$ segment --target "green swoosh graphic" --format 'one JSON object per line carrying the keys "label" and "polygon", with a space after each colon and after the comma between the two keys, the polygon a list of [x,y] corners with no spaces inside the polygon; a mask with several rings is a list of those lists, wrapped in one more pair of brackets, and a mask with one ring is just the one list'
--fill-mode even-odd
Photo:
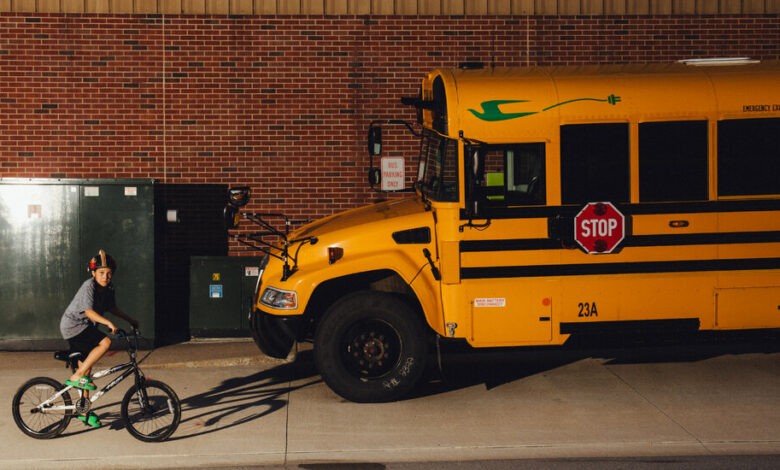
{"label": "green swoosh graphic", "polygon": [[[481,103],[482,113],[472,109],[467,109],[479,119],[492,122],[508,120],[535,114],[539,112],[507,113],[503,113],[498,107],[503,104],[530,102],[528,100],[489,100]],[[575,99],[562,102],[553,105],[542,109],[541,113],[557,107],[580,101],[586,101],[605,102],[611,105],[615,105],[621,101],[620,97],[611,94],[606,99],[584,98]]]}
{"label": "green swoosh graphic", "polygon": [[528,100],[493,100],[482,102],[481,105],[483,112],[479,112],[473,109],[467,109],[478,118],[485,121],[500,121],[518,118],[529,115],[536,114],[536,112],[514,113],[504,113],[500,111],[498,107],[503,104],[528,102]]}

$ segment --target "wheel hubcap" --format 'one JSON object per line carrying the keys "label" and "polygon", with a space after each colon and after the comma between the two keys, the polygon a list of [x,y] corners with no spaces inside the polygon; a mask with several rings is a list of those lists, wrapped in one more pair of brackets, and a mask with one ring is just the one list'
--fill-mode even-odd
{"label": "wheel hubcap", "polygon": [[382,320],[372,319],[358,322],[349,329],[344,337],[343,362],[349,372],[354,376],[362,378],[376,378],[381,377],[391,371],[397,363],[400,356],[401,346],[399,335],[392,326]]}
{"label": "wheel hubcap", "polygon": [[358,358],[359,363],[370,368],[382,365],[382,360],[388,357],[387,351],[390,347],[389,343],[384,342],[384,336],[375,337],[376,333],[372,332],[363,335],[353,343],[352,348],[354,357]]}

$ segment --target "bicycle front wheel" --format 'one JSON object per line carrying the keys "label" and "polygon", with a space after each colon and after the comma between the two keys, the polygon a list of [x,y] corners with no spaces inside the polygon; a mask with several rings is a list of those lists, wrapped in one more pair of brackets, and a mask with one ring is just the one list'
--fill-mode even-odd
{"label": "bicycle front wheel", "polygon": [[140,387],[136,384],[129,389],[123,398],[120,409],[122,417],[126,424],[127,431],[134,437],[144,442],[158,442],[166,440],[176,431],[181,419],[181,407],[180,402],[176,394],[167,384],[154,380],[145,380]]}
{"label": "bicycle front wheel", "polygon": [[23,433],[31,437],[39,439],[47,439],[55,437],[62,433],[68,425],[73,415],[73,410],[65,408],[73,406],[69,392],[65,392],[55,399],[44,405],[40,405],[50,399],[65,386],[54,379],[43,377],[36,377],[23,384],[14,395],[12,403],[12,412],[15,423]]}

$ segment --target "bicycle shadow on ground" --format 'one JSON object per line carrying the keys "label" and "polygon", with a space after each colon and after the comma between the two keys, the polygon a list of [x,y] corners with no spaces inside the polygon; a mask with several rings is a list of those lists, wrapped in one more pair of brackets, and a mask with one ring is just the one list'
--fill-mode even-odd
{"label": "bicycle shadow on ground", "polygon": [[[206,392],[186,397],[180,397],[182,416],[178,428],[169,441],[185,439],[228,429],[263,417],[280,410],[286,406],[289,393],[318,383],[322,381],[314,365],[311,351],[299,352],[295,361],[243,377],[236,377],[228,379]],[[125,424],[119,412],[120,401],[103,402],[90,410],[98,415],[103,423],[102,428],[93,428],[72,418],[69,428],[60,436],[67,437],[99,430],[125,431]],[[301,384],[290,384],[306,379],[312,379]]]}
{"label": "bicycle shadow on ground", "polygon": [[[228,379],[206,392],[184,398],[180,397],[182,409],[182,418],[178,429],[169,440],[179,440],[221,431],[256,420],[282,409],[287,405],[289,393],[321,382],[308,351],[299,354],[294,362],[282,365],[247,376]],[[290,385],[305,379],[312,379],[300,384]]]}
{"label": "bicycle shadow on ground", "polygon": [[[180,396],[182,415],[179,427],[169,441],[174,441],[217,432],[259,419],[282,409],[287,405],[289,393],[321,382],[310,351],[304,351],[299,353],[295,361],[243,377],[229,378],[206,392],[187,397]],[[79,422],[73,417],[70,427],[60,436],[67,437],[98,430],[125,431],[125,424],[120,414],[120,401],[104,402],[91,410],[100,416],[103,426],[98,429]],[[305,379],[312,379],[300,384],[290,385]]]}
{"label": "bicycle shadow on ground", "polygon": [[729,332],[695,332],[660,334],[642,334],[634,332],[624,332],[616,334],[597,334],[573,338],[562,347],[494,348],[475,349],[465,344],[453,344],[442,346],[441,367],[437,364],[438,358],[436,354],[429,356],[429,367],[424,381],[406,399],[437,395],[475,386],[483,386],[488,390],[587,359],[592,358],[603,360],[603,365],[696,362],[727,355],[756,354],[780,354],[780,330],[749,330]]}

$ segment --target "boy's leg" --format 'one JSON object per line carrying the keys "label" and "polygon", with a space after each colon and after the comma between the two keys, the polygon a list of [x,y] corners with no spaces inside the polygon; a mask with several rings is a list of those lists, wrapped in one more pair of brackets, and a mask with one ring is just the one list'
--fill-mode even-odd
{"label": "boy's leg", "polygon": [[[81,389],[77,391],[80,393],[80,397],[88,400],[90,391],[86,389]],[[85,373],[84,375],[90,376],[91,374],[91,369],[88,369]],[[79,370],[81,367],[83,363],[82,361],[78,361]],[[79,379],[74,379],[75,375],[68,380],[74,381],[74,382]]]}
{"label": "boy's leg", "polygon": [[93,350],[92,349],[85,359],[79,362],[79,366],[75,373],[70,378],[71,381],[78,381],[81,377],[90,373],[93,365],[107,352],[111,345],[111,341],[108,337],[104,337]]}

